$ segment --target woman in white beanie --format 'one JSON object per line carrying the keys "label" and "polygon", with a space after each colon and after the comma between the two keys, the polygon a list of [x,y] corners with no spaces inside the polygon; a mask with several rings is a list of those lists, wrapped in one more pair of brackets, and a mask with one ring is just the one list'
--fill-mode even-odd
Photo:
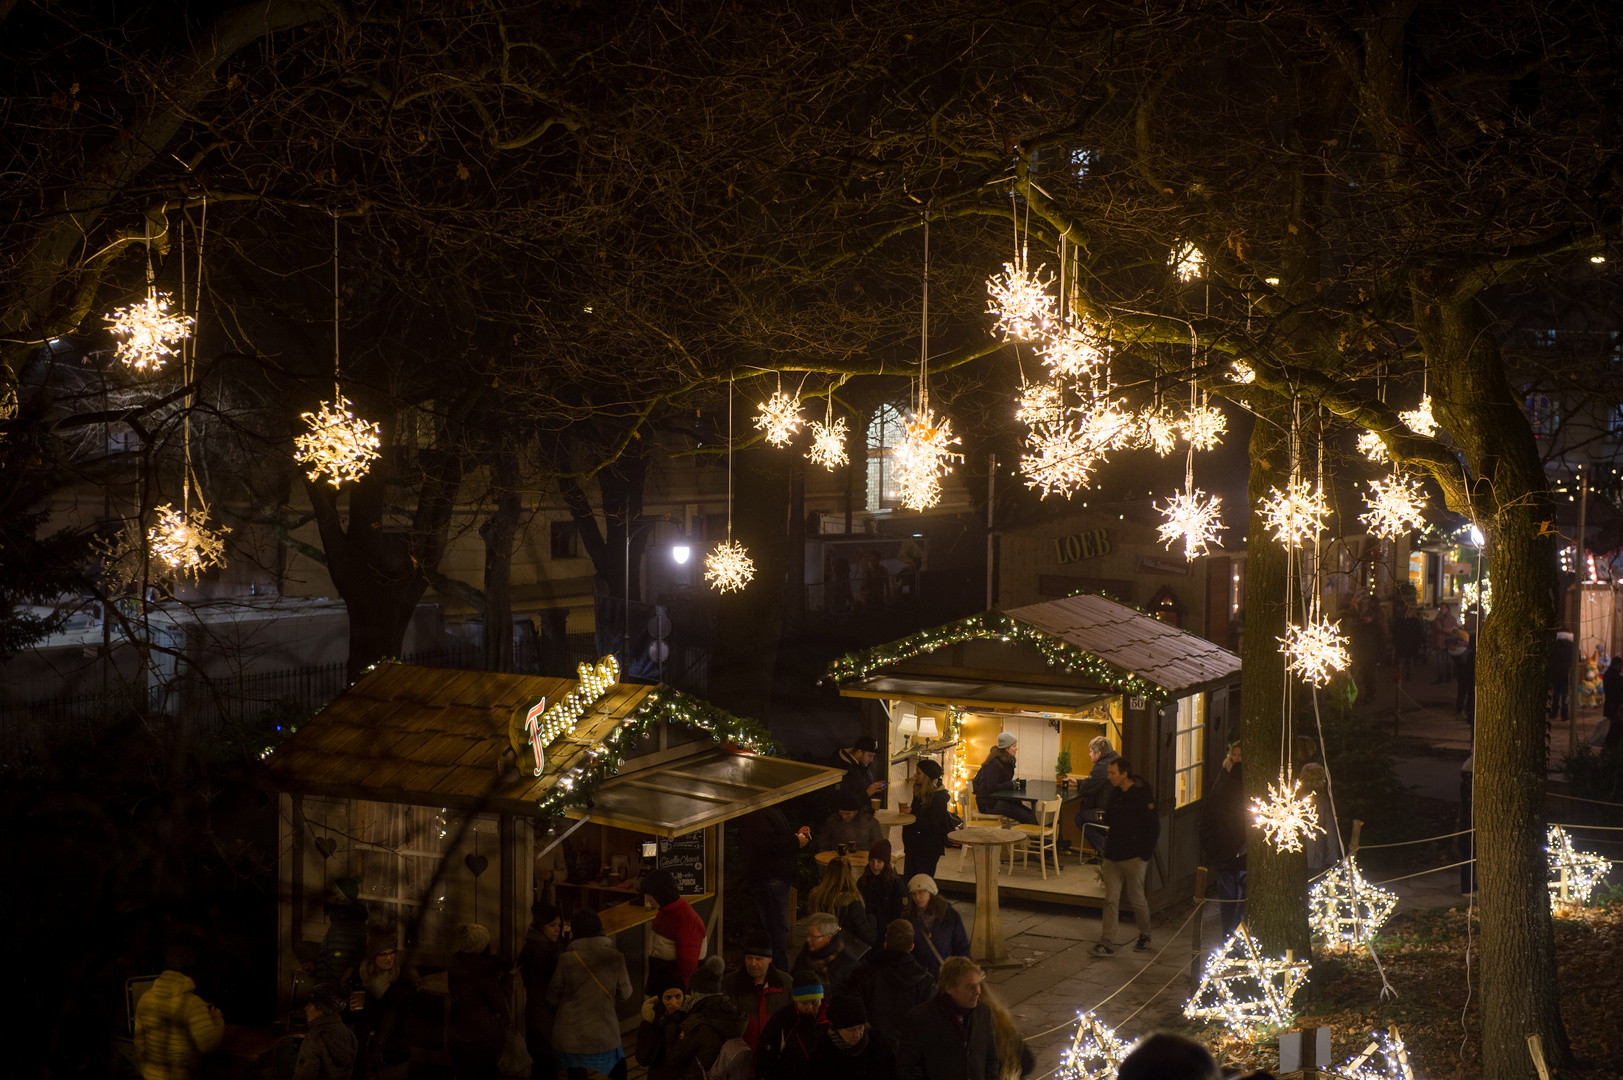
{"label": "woman in white beanie", "polygon": [[993,799],[991,793],[1011,787],[1016,773],[1017,736],[1006,730],[999,734],[997,741],[972,783],[978,809],[985,814],[1002,816],[1027,824],[1037,824],[1034,810],[1024,803],[1008,799]]}
{"label": "woman in white beanie", "polygon": [[938,976],[943,961],[950,956],[970,957],[969,939],[961,917],[939,894],[939,887],[931,876],[916,873],[908,882],[909,900],[903,905],[902,918],[913,923],[915,934],[914,957],[934,978]]}

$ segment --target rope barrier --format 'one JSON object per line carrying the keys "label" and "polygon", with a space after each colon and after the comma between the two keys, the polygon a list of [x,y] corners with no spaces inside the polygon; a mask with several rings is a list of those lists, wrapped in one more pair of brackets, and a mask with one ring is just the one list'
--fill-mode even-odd
{"label": "rope barrier", "polygon": [[1568,829],[1586,829],[1606,831],[1623,831],[1623,826],[1612,826],[1580,824],[1551,823],[1557,827]]}
{"label": "rope barrier", "polygon": [[1462,861],[1400,877],[1389,879],[1371,884],[1375,886],[1380,886],[1411,879],[1415,877],[1424,876],[1466,865],[1476,860],[1468,859]]}
{"label": "rope barrier", "polygon": [[1623,808],[1623,803],[1611,802],[1575,796],[1559,792],[1550,791],[1546,791],[1546,795],[1569,800],[1599,805]]}
{"label": "rope barrier", "polygon": [[1452,833],[1415,840],[1394,842],[1379,844],[1360,844],[1358,850],[1360,851],[1418,844],[1461,836],[1470,833],[1473,829],[1466,829]]}

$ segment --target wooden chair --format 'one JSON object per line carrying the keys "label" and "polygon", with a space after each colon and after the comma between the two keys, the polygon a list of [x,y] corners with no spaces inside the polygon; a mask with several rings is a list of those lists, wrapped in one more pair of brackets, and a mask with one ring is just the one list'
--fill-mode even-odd
{"label": "wooden chair", "polygon": [[[1001,816],[987,814],[978,810],[977,804],[972,790],[967,786],[960,794],[960,804],[964,809],[964,828],[985,827],[1002,828],[1007,826],[1008,820]],[[1014,868],[1014,844],[1003,845],[1009,859],[1009,872],[1012,876]],[[969,849],[968,846],[960,846],[959,872],[963,872]]]}
{"label": "wooden chair", "polygon": [[1029,868],[1029,856],[1034,844],[1038,853],[1042,879],[1046,881],[1047,858],[1051,853],[1057,875],[1061,872],[1058,851],[1059,820],[1063,801],[1057,799],[1037,803],[1035,807],[1036,824],[1016,824],[1012,827],[1026,834],[1026,839],[1019,842],[1018,850],[1022,857],[1022,870]]}

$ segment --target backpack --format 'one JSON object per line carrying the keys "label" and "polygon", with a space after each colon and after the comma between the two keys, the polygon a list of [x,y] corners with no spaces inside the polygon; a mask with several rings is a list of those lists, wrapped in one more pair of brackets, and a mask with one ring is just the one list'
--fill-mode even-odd
{"label": "backpack", "polygon": [[721,1046],[716,1059],[709,1068],[704,1070],[705,1080],[749,1080],[754,1067],[754,1053],[742,1037],[734,1037],[729,1039]]}

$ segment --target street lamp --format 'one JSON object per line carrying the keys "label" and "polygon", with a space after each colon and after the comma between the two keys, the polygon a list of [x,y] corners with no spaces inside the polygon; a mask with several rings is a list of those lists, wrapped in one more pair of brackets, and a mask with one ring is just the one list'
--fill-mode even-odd
{"label": "street lamp", "polygon": [[688,545],[684,544],[673,545],[671,550],[674,561],[680,565],[685,565],[689,559],[690,553],[690,549]]}

